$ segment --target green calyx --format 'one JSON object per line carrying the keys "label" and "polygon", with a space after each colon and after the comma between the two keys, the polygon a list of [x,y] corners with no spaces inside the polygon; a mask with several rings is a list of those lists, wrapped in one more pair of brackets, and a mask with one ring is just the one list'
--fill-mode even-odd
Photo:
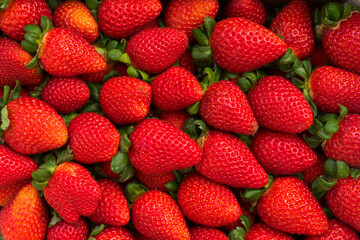
{"label": "green calyx", "polygon": [[174,181],[171,181],[165,184],[165,186],[170,196],[176,201],[177,201],[177,194],[179,186],[182,181],[184,177],[184,173],[182,173],[179,171],[172,171],[176,178]]}
{"label": "green calyx", "polygon": [[10,0],[0,0],[0,12],[2,9],[6,9],[8,6],[10,2]]}
{"label": "green calyx", "polygon": [[62,220],[62,219],[56,211],[52,209],[51,214],[52,217],[51,217],[48,227],[49,228],[54,226]]}
{"label": "green calyx", "polygon": [[245,189],[245,191],[239,194],[244,201],[248,202],[253,203],[259,200],[266,191],[268,190],[272,183],[274,179],[273,176],[269,175],[268,176],[269,179],[267,184],[263,188],[255,189],[250,189],[252,188]]}
{"label": "green calyx", "polygon": [[131,182],[125,186],[124,191],[126,197],[129,202],[129,203],[133,203],[136,199],[138,197],[142,194],[148,191],[149,191],[149,189],[143,185],[142,185],[139,183],[135,182]]}
{"label": "green calyx", "polygon": [[8,116],[8,110],[6,106],[8,103],[16,99],[20,96],[21,88],[20,84],[17,80],[16,82],[16,85],[14,89],[12,91],[11,88],[9,86],[5,86],[4,89],[4,93],[3,97],[0,98],[1,116],[1,131],[4,131],[8,129],[10,125],[10,120]]}
{"label": "green calyx", "polygon": [[204,121],[200,119],[190,118],[185,123],[183,128],[184,132],[188,134],[190,137],[191,138],[195,140],[199,138],[207,129],[207,127]]}
{"label": "green calyx", "polygon": [[98,0],[85,0],[85,3],[86,5],[90,10],[92,14],[96,20],[97,22],[98,20],[98,14],[99,6],[100,4]]}
{"label": "green calyx", "polygon": [[259,80],[265,76],[266,76],[266,73],[264,71],[257,69],[256,71],[252,72],[243,73],[243,74],[239,76],[239,74],[235,73],[226,72],[222,78],[225,80],[233,79],[237,79],[237,85],[246,95],[256,83]]}
{"label": "green calyx", "polygon": [[92,232],[91,232],[89,237],[88,240],[96,240],[96,239],[92,237],[95,236],[102,232],[105,228],[105,226],[106,225],[102,224],[100,225],[99,225],[93,228]]}
{"label": "green calyx", "polygon": [[236,229],[231,230],[228,235],[229,240],[242,240],[245,238],[246,232],[248,232],[251,227],[252,223],[250,217],[247,216],[243,214],[240,217],[241,222],[244,227],[245,228],[240,227],[236,227]]}

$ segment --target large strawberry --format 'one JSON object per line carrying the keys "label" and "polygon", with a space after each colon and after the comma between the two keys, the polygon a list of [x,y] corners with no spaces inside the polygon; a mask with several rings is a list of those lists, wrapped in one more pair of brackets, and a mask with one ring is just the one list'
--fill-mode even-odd
{"label": "large strawberry", "polygon": [[226,7],[225,12],[226,17],[230,18],[235,17],[242,17],[246,19],[250,20],[261,25],[265,25],[266,19],[266,10],[264,5],[261,0],[231,0],[227,3]]}
{"label": "large strawberry", "polygon": [[0,186],[0,207],[6,206],[17,194],[21,188],[30,183],[31,183],[31,178],[23,180],[21,180],[14,183],[2,186]]}
{"label": "large strawberry", "polygon": [[236,73],[241,73],[251,71],[261,67],[275,60],[284,54],[288,48],[284,41],[269,30],[264,27],[244,18],[228,18],[217,23],[214,28],[210,40],[210,45],[215,62],[221,67],[228,71]]}
{"label": "large strawberry", "polygon": [[95,235],[91,236],[92,237],[88,239],[92,240],[94,239],[97,240],[135,240],[134,236],[132,235],[130,231],[125,228],[119,227],[107,227],[99,233]]}
{"label": "large strawberry", "polygon": [[293,240],[293,238],[289,235],[280,231],[273,229],[269,227],[263,223],[260,222],[252,226],[246,234],[244,240]]}
{"label": "large strawberry", "polygon": [[47,234],[47,240],[62,240],[66,239],[81,240],[87,240],[89,235],[89,228],[87,223],[84,218],[80,218],[78,222],[73,223],[69,223],[63,220],[62,220],[58,223],[48,229]]}
{"label": "large strawberry", "polygon": [[304,240],[329,240],[333,239],[350,240],[358,240],[360,239],[356,232],[351,228],[337,219],[333,219],[329,220],[329,228],[323,235],[319,236],[309,236]]}
{"label": "large strawberry", "polygon": [[199,227],[194,227],[190,229],[190,232],[191,240],[210,240],[208,239],[217,240],[228,240],[228,237],[224,233],[217,229],[208,227],[204,227],[198,226]]}

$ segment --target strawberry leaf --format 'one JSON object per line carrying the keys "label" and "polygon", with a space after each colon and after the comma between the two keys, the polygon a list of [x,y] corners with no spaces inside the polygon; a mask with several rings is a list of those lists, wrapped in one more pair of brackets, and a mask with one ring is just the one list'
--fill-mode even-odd
{"label": "strawberry leaf", "polygon": [[179,185],[176,181],[169,181],[169,182],[165,184],[166,189],[170,192],[176,193],[178,191]]}
{"label": "strawberry leaf", "polygon": [[204,22],[204,26],[208,36],[208,38],[210,38],[212,34],[213,28],[215,27],[216,23],[216,22],[213,18],[209,17],[205,17]]}
{"label": "strawberry leaf", "polygon": [[200,29],[194,29],[193,31],[193,35],[197,42],[202,45],[207,46],[209,46],[209,38],[207,34],[205,33]]}
{"label": "strawberry leaf", "polygon": [[97,113],[101,115],[103,115],[103,114],[100,104],[97,102],[91,102],[87,104],[78,112],[82,113],[87,112],[93,112]]}
{"label": "strawberry leaf", "polygon": [[59,5],[61,1],[59,0],[47,0],[47,2],[49,6],[52,10],[56,9],[58,5]]}
{"label": "strawberry leaf", "polygon": [[127,154],[123,153],[120,151],[118,151],[112,159],[111,162],[111,170],[115,173],[121,173],[125,168],[129,161],[128,156]]}
{"label": "strawberry leaf", "polygon": [[325,132],[326,132],[330,134],[332,134],[338,131],[339,129],[339,123],[337,119],[331,119],[329,120],[325,123],[324,128]]}
{"label": "strawberry leaf", "polygon": [[2,108],[1,113],[1,119],[2,123],[1,125],[1,129],[5,131],[6,130],[8,129],[10,125],[10,121],[8,117],[8,111],[6,106]]}
{"label": "strawberry leaf", "polygon": [[52,210],[51,213],[52,216],[49,223],[48,228],[52,227],[61,221],[62,219],[59,215],[55,210]]}
{"label": "strawberry leaf", "polygon": [[43,34],[41,35],[44,35],[53,27],[52,24],[51,20],[47,17],[45,16],[41,16],[41,21],[40,26],[41,24],[41,29],[43,30]]}
{"label": "strawberry leaf", "polygon": [[44,189],[48,183],[49,182],[46,182],[40,183],[36,181],[32,181],[31,183],[34,187],[36,190],[40,191]]}
{"label": "strawberry leaf", "polygon": [[85,3],[87,7],[91,10],[97,10],[99,7],[99,1],[97,0],[85,0]]}
{"label": "strawberry leaf", "polygon": [[138,197],[142,194],[148,191],[149,191],[149,189],[143,185],[140,184],[136,182],[132,182],[128,184],[127,184],[124,189],[124,192],[128,201],[131,203],[133,203],[137,197]]}
{"label": "strawberry leaf", "polygon": [[57,155],[57,159],[56,164],[59,165],[65,162],[69,162],[69,161],[73,160],[73,156],[72,151],[68,145],[66,149],[67,150],[62,151]]}
{"label": "strawberry leaf", "polygon": [[46,182],[50,179],[51,175],[48,171],[44,170],[41,169],[41,170],[36,171],[32,172],[32,178],[36,181],[40,183]]}
{"label": "strawberry leaf", "polygon": [[2,101],[1,101],[3,105],[0,107],[5,107],[7,105],[9,96],[11,90],[9,86],[4,86],[4,94],[2,98],[1,97]]}
{"label": "strawberry leaf", "polygon": [[37,67],[38,67],[38,57],[39,56],[35,55],[30,62],[26,65],[24,66],[29,69],[33,69]]}
{"label": "strawberry leaf", "polygon": [[348,111],[346,107],[342,105],[339,105],[340,108],[339,121],[342,121],[344,118],[348,113]]}
{"label": "strawberry leaf", "polygon": [[200,101],[197,102],[193,104],[188,107],[187,108],[187,112],[191,115],[193,116],[198,114],[200,110]]}
{"label": "strawberry leaf", "polygon": [[356,169],[352,168],[351,170],[351,174],[350,172],[352,178],[356,180],[358,180],[360,176],[360,169]]}
{"label": "strawberry leaf", "polygon": [[15,87],[10,93],[8,100],[8,102],[10,102],[16,99],[20,96],[21,91],[21,87],[19,81],[16,81],[16,85]]}
{"label": "strawberry leaf", "polygon": [[252,224],[251,219],[249,216],[242,214],[240,217],[241,220],[243,225],[244,226],[246,231],[250,231],[249,230]]}
{"label": "strawberry leaf", "polygon": [[[2,9],[6,9],[8,6],[10,2],[10,0],[2,0],[4,1],[0,1],[0,11]],[[1,233],[0,235],[1,237]]]}
{"label": "strawberry leaf", "polygon": [[119,180],[120,182],[124,182],[130,180],[133,176],[135,172],[135,169],[131,164],[129,160],[123,171],[119,174],[120,176],[119,175]]}
{"label": "strawberry leaf", "polygon": [[90,235],[90,237],[95,236],[102,232],[104,230],[105,226],[106,225],[102,224],[100,225],[95,227],[92,231]]}
{"label": "strawberry leaf", "polygon": [[315,179],[310,188],[315,197],[318,199],[322,198],[329,189],[330,189],[337,184],[337,179],[335,178],[325,178],[327,177],[322,175]]}
{"label": "strawberry leaf", "polygon": [[235,229],[231,230],[229,234],[228,235],[229,240],[244,240],[244,239],[246,232],[243,228],[239,227],[238,227]]}
{"label": "strawberry leaf", "polygon": [[27,33],[34,33],[38,35],[39,36],[40,36],[42,32],[40,27],[38,25],[32,24],[30,24],[28,25],[23,28],[26,32]]}
{"label": "strawberry leaf", "polygon": [[325,167],[324,165],[325,170],[325,173],[330,176],[330,177],[339,179],[346,178],[348,177],[350,173],[350,169],[349,167],[345,162],[341,161],[335,161],[332,159],[328,159],[325,162]]}
{"label": "strawberry leaf", "polygon": [[121,134],[120,147],[120,151],[123,153],[128,153],[129,149],[130,148],[132,143],[128,137],[128,136],[124,131],[122,135]]}

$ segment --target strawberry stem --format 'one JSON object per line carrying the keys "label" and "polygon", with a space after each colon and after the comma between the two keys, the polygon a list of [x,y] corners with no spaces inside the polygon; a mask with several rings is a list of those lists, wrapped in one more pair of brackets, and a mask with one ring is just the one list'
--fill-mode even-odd
{"label": "strawberry stem", "polygon": [[138,197],[142,194],[148,191],[149,191],[149,189],[143,185],[140,184],[136,182],[132,182],[128,184],[127,184],[124,189],[124,192],[128,201],[131,203],[133,203],[137,197]]}

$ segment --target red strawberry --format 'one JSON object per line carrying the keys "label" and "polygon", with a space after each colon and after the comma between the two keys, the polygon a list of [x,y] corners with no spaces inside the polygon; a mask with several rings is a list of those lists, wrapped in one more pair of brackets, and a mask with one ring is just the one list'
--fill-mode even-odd
{"label": "red strawberry", "polygon": [[203,91],[200,84],[196,78],[188,71],[183,68],[174,66],[170,68],[164,72],[156,76],[151,83],[153,104],[157,107],[165,111],[176,111],[183,110],[200,100],[203,94]]}
{"label": "red strawberry", "polygon": [[264,4],[259,0],[231,0],[226,4],[225,14],[227,18],[237,17],[241,17],[252,21],[256,23],[261,25],[265,25],[266,19],[266,10]]}
{"label": "red strawberry", "polygon": [[248,95],[248,99],[257,121],[258,121],[259,125],[272,130],[291,133],[299,133],[305,130],[311,126],[313,121],[313,114],[309,104],[299,89],[298,89],[289,81],[279,76],[266,76],[259,80],[251,90]]}
{"label": "red strawberry", "polygon": [[317,162],[312,166],[308,169],[303,172],[303,179],[304,183],[308,185],[308,186],[318,177],[323,174],[324,174],[325,170],[324,163],[325,165],[326,156],[322,153],[317,153]]}
{"label": "red strawberry", "polygon": [[89,233],[89,229],[88,225],[84,219],[80,218],[81,219],[77,222],[73,223],[67,223],[66,221],[62,220],[60,222],[53,226],[48,229],[47,234],[47,240],[62,240],[66,239],[83,240],[87,240],[88,238]]}
{"label": "red strawberry", "polygon": [[[229,232],[234,229],[238,229],[236,228],[240,227],[245,229],[245,226],[243,224],[243,220],[240,218],[237,219],[237,220],[227,225],[223,226],[223,229],[228,232]],[[240,204],[241,214],[244,215],[245,215],[249,217],[251,221],[252,226],[253,225],[255,220],[255,216],[243,207]]]}
{"label": "red strawberry", "polygon": [[88,216],[92,214],[96,209],[101,196],[101,191],[99,185],[87,170],[82,166],[76,163],[70,162],[66,162],[61,164],[56,168],[47,185],[44,189],[44,196],[48,204],[59,214],[61,218],[67,222],[72,223],[78,222],[81,215]]}
{"label": "red strawberry", "polygon": [[119,179],[120,175],[116,173],[114,173],[111,169],[111,161],[106,161],[108,162],[103,162],[99,164],[100,168],[100,170],[105,176],[110,177],[115,179]]}
{"label": "red strawberry", "polygon": [[97,23],[90,11],[84,3],[76,0],[71,0],[62,3],[55,9],[54,14],[54,26],[57,27],[66,28],[71,30],[79,34],[89,42],[91,43],[95,42],[99,35],[99,28]]}
{"label": "red strawberry", "polygon": [[176,179],[175,175],[171,172],[156,174],[146,174],[136,170],[135,173],[135,177],[143,184],[151,190],[159,190],[164,192],[168,192],[165,186],[165,184],[171,181],[175,181]]}
{"label": "red strawberry", "polygon": [[196,169],[204,176],[218,183],[225,184],[233,187],[250,188],[260,188],[265,186],[268,181],[268,177],[265,171],[256,160],[255,157],[246,145],[237,137],[229,133],[216,130],[211,130],[209,134],[205,138],[205,142],[203,148],[203,156],[201,161],[196,165]]}
{"label": "red strawberry", "polygon": [[16,81],[19,81],[21,86],[35,85],[41,83],[43,79],[43,75],[39,67],[33,69],[29,69],[24,66],[32,60],[31,55],[23,49],[19,43],[13,40],[1,37],[0,38],[0,88],[7,85],[12,87],[16,85]]}
{"label": "red strawberry", "polygon": [[325,53],[323,48],[321,44],[315,44],[314,48],[310,56],[309,55],[309,59],[312,65],[316,67],[326,66],[327,65],[331,65],[331,61],[330,60]]}
{"label": "red strawberry", "polygon": [[329,240],[333,239],[350,240],[358,240],[360,239],[356,232],[351,228],[340,221],[336,219],[333,219],[329,220],[329,229],[323,235],[319,236],[309,236],[304,240]]}
{"label": "red strawberry", "polygon": [[241,214],[241,210],[239,205],[235,196],[227,186],[219,184],[208,179],[197,173],[193,173],[186,176],[179,186],[178,194],[177,195],[179,204],[185,217],[190,220],[205,226],[216,227],[226,225],[233,222],[239,218]]}
{"label": "red strawberry", "polygon": [[97,240],[135,240],[135,239],[131,233],[127,229],[120,227],[108,227],[106,228],[98,234],[91,237]]}
{"label": "red strawberry", "polygon": [[200,106],[200,115],[207,124],[218,129],[242,134],[251,135],[255,134],[258,129],[258,124],[254,116],[248,101],[247,100],[245,95],[238,86],[229,81],[219,81],[208,88],[201,101]]}
{"label": "red strawberry", "polygon": [[139,196],[134,202],[132,208],[132,220],[136,230],[143,235],[152,239],[163,240],[173,239],[176,240],[190,240],[190,234],[184,218],[177,204],[170,196],[163,192],[154,190],[151,190]]}
{"label": "red strawberry", "polygon": [[217,229],[208,227],[194,227],[190,229],[190,232],[191,240],[210,240],[208,239],[215,240],[228,240],[228,237],[224,233]]}
{"label": "red strawberry", "polygon": [[79,78],[74,77],[72,78],[64,78],[52,77],[47,84],[43,90],[41,94],[42,99],[51,106],[59,113],[67,114],[78,110],[82,108],[87,102],[90,96],[90,89],[84,81]]}
{"label": "red strawberry", "polygon": [[114,38],[121,38],[128,37],[132,35],[138,31],[144,25],[148,23],[153,20],[160,15],[162,8],[160,0],[135,0],[137,1],[129,0],[105,0],[100,4],[98,16],[98,21],[100,29],[108,36]]}
{"label": "red strawberry", "polygon": [[23,180],[21,180],[14,183],[2,186],[0,186],[0,207],[6,206],[9,202],[11,200],[15,197],[21,188],[30,183],[31,183],[31,178]]}
{"label": "red strawberry", "polygon": [[293,50],[295,54],[300,60],[304,59],[310,55],[313,49],[315,43],[313,26],[311,13],[309,8],[307,4],[304,0],[293,0],[283,8],[274,19],[271,24],[270,28],[275,34],[280,35],[284,38],[284,42]]}
{"label": "red strawberry", "polygon": [[293,240],[293,238],[289,235],[271,228],[266,225],[262,223],[258,223],[254,225],[250,228],[250,229],[246,234],[244,240]]}
{"label": "red strawberry", "polygon": [[131,60],[132,65],[137,68],[151,74],[156,74],[161,72],[172,66],[184,53],[188,45],[188,37],[182,32],[180,30],[168,28],[153,28],[151,29],[143,30],[132,37],[128,43],[126,50]]}
{"label": "red strawberry", "polygon": [[272,184],[265,194],[260,199],[258,203],[257,210],[260,217],[268,226],[278,230],[293,234],[320,235],[324,233],[328,228],[328,221],[319,203],[304,182],[295,177],[278,177]]}
{"label": "red strawberry", "polygon": [[177,111],[173,112],[163,112],[159,117],[159,119],[164,121],[182,130],[186,121],[190,118],[190,115],[185,111]]}
{"label": "red strawberry", "polygon": [[187,51],[179,58],[179,66],[187,70],[193,74],[194,75],[196,75],[197,71],[197,67],[192,61],[193,59],[191,55],[191,52]]}
{"label": "red strawberry", "polygon": [[24,27],[30,24],[40,25],[41,16],[45,16],[52,19],[52,14],[50,8],[45,0],[11,0],[7,8],[0,11],[0,30],[10,37],[14,39],[19,41],[24,39],[25,32]]}
{"label": "red strawberry", "polygon": [[319,68],[318,68],[310,75],[309,80],[309,90],[310,96],[316,105],[319,110],[324,112],[331,113],[340,113],[339,103],[347,108],[349,112],[356,113],[360,113],[360,75],[355,74],[342,69],[329,66],[324,66]]}
{"label": "red strawberry", "polygon": [[109,80],[103,85],[101,89],[99,98],[101,107],[106,116],[112,121],[117,124],[122,125],[132,124],[137,122],[145,118],[148,114],[151,102],[152,90],[149,84],[136,78],[125,76],[120,77],[116,77]]}
{"label": "red strawberry", "polygon": [[75,160],[87,164],[110,161],[117,152],[120,144],[120,133],[108,119],[96,113],[86,112],[88,113],[83,113],[74,118],[70,123],[68,127],[69,131],[69,146],[72,151]]}
{"label": "red strawberry", "polygon": [[264,27],[244,18],[231,18],[220,21],[216,24],[213,30],[210,40],[210,45],[215,62],[221,67],[230,72],[241,73],[251,71],[259,68],[275,60],[284,54],[288,48],[284,41],[269,30]]}
{"label": "red strawberry", "polygon": [[0,213],[0,230],[4,239],[9,240],[17,240],[21,239],[32,240],[44,240],[46,235],[47,227],[49,220],[49,214],[44,201],[39,195],[39,192],[30,184],[28,184],[22,188],[11,202],[4,207]]}
{"label": "red strawberry", "polygon": [[202,152],[200,148],[193,139],[192,139],[185,133],[179,129],[163,121],[156,119],[146,119],[136,125],[134,130],[131,134],[129,138],[131,140],[132,144],[129,150],[129,157],[130,161],[135,168],[143,173],[154,174],[165,173],[170,171],[189,167],[193,166],[201,160]]}
{"label": "red strawberry", "polygon": [[18,152],[24,154],[37,154],[56,149],[62,146],[67,142],[68,134],[65,123],[59,114],[52,108],[44,102],[36,98],[30,97],[23,97],[16,99],[7,104],[8,116],[10,121],[10,125],[8,129],[4,131],[5,142],[13,149]]}

